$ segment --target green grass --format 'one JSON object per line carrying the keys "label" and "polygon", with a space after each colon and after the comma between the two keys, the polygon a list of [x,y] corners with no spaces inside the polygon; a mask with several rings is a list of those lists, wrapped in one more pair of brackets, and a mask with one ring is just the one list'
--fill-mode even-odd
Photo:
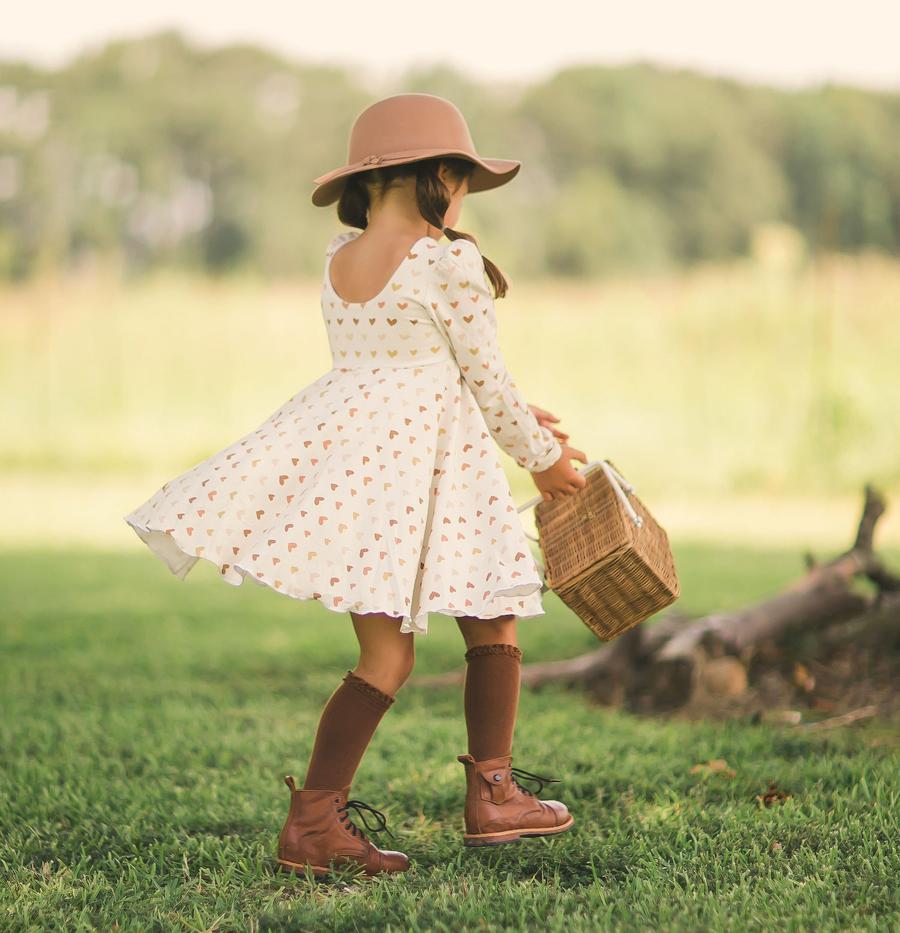
{"label": "green grass", "polygon": [[[272,855],[289,798],[282,774],[303,774],[320,708],[356,656],[350,620],[312,603],[298,603],[251,584],[230,588],[202,563],[181,583],[144,550],[129,555],[58,551],[6,551],[0,557],[3,608],[0,626],[0,873],[0,929],[312,930],[352,929],[721,930],[887,930],[900,924],[896,755],[881,723],[826,734],[804,734],[736,721],[718,724],[641,719],[592,705],[578,694],[556,689],[522,693],[514,750],[518,766],[564,779],[553,791],[572,808],[578,825],[564,836],[482,851],[462,848],[463,768],[454,758],[466,748],[460,691],[402,688],[361,764],[352,793],[385,811],[396,838],[374,837],[411,855],[414,869],[402,877],[324,884],[273,874]],[[681,607],[692,613],[735,605],[769,592],[798,573],[801,559],[792,552],[723,550],[683,544],[676,551],[684,589]],[[547,615],[519,623],[525,661],[568,656],[597,644],[582,624],[547,594]],[[461,666],[463,645],[453,619],[432,614],[429,635],[419,639],[416,674]],[[764,810],[754,799],[773,781],[793,795],[782,805]],[[691,774],[692,764],[725,757],[737,776]]]}

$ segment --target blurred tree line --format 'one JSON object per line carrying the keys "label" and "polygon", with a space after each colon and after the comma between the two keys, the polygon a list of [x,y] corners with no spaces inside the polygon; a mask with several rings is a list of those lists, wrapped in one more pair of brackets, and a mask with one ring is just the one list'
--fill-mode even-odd
{"label": "blurred tree line", "polygon": [[24,279],[51,269],[94,261],[112,262],[128,275],[167,264],[213,273],[237,269],[272,275],[320,272],[324,243],[339,225],[333,208],[315,209],[308,200],[314,177],[345,162],[347,133],[355,115],[376,98],[403,91],[427,91],[453,99],[467,117],[480,153],[523,160],[519,176],[500,193],[469,197],[460,227],[476,233],[484,249],[508,270],[579,277],[615,270],[647,271],[746,254],[758,225],[776,221],[798,228],[811,251],[873,249],[895,253],[900,240],[900,95],[830,85],[804,91],[785,91],[643,64],[620,67],[580,66],[564,69],[540,84],[488,88],[448,68],[409,71],[396,86],[374,89],[355,83],[352,68],[299,65],[251,45],[196,49],[174,30],[139,39],[113,42],[52,72],[19,62],[0,63],[0,279]]}

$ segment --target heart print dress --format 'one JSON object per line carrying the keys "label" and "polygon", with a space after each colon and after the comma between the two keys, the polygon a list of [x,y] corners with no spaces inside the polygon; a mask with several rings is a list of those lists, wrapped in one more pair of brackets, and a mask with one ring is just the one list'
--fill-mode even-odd
{"label": "heart print dress", "polygon": [[170,481],[124,518],[142,540],[182,580],[201,557],[217,567],[224,581],[239,586],[245,577],[298,600],[316,599],[333,612],[386,613],[402,619],[401,632],[427,634],[429,612],[490,618],[508,614],[524,617],[543,615],[540,576],[499,457],[501,448],[529,471],[547,470],[563,451],[550,430],[538,424],[507,369],[499,347],[494,303],[480,251],[466,238],[442,242],[425,235],[413,243],[381,293],[364,302],[346,302],[333,290],[329,269],[332,255],[361,231],[338,232],[326,249],[321,305],[333,366],[290,398],[254,430]]}

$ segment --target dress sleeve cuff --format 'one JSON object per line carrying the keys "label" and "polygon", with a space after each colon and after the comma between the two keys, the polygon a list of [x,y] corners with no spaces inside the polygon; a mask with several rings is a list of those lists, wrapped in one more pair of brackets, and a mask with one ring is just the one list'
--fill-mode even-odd
{"label": "dress sleeve cuff", "polygon": [[530,472],[540,472],[547,469],[556,463],[562,455],[562,448],[559,442],[550,434],[549,429],[545,429],[550,436],[550,443],[547,447],[544,453],[524,463],[519,463]]}

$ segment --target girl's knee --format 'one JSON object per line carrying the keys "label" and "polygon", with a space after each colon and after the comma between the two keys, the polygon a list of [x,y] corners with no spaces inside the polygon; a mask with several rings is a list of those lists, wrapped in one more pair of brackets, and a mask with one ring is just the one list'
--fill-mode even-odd
{"label": "girl's knee", "polygon": [[362,651],[355,673],[392,695],[406,682],[414,669],[415,657],[413,638],[411,635],[406,643],[402,643],[398,648],[387,651],[370,652]]}
{"label": "girl's knee", "polygon": [[471,616],[462,616],[457,619],[458,625],[468,647],[481,644],[487,644],[503,642],[516,643],[516,628],[517,616],[513,614],[508,614],[503,616],[487,619]]}
{"label": "girl's knee", "polygon": [[411,635],[404,650],[397,660],[396,673],[402,684],[408,679],[414,669],[415,659],[414,639]]}

